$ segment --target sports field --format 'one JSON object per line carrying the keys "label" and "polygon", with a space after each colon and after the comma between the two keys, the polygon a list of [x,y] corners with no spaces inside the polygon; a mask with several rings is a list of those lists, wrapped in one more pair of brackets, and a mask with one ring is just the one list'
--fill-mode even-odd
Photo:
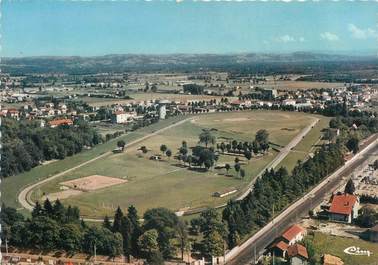
{"label": "sports field", "polygon": [[[270,135],[270,141],[277,146],[286,146],[299,132],[313,121],[315,117],[307,114],[291,112],[265,111],[247,111],[249,112],[219,113],[195,116],[193,119],[145,140],[137,146],[130,147],[122,154],[111,154],[101,159],[68,173],[37,188],[33,191],[32,198],[35,200],[52,193],[56,193],[61,191],[62,182],[94,175],[98,175],[126,179],[128,182],[76,194],[63,200],[64,203],[79,206],[83,215],[89,217],[98,217],[111,214],[118,205],[125,208],[132,204],[142,212],[149,208],[164,206],[176,211],[183,209],[193,209],[201,207],[214,206],[227,202],[231,198],[243,192],[246,186],[278,153],[271,148],[269,153],[261,157],[254,157],[250,162],[242,161],[246,174],[244,179],[237,178],[234,169],[230,169],[228,177],[224,169],[212,169],[207,172],[201,172],[190,170],[173,157],[177,152],[183,140],[187,142],[189,147],[198,144],[198,136],[204,128],[216,130],[215,134],[218,142],[230,139],[240,141],[253,141],[257,129],[266,129]],[[160,153],[159,147],[163,144],[167,145],[173,154],[171,158],[163,157],[162,161],[149,160],[149,156]],[[223,191],[233,186],[239,191],[233,195],[222,198],[212,197],[213,193],[217,191]],[[235,157],[230,155],[221,155],[217,163],[221,164],[228,163],[233,166]],[[144,154],[136,149],[142,145],[147,147],[149,152]],[[303,151],[303,157],[307,155]]]}

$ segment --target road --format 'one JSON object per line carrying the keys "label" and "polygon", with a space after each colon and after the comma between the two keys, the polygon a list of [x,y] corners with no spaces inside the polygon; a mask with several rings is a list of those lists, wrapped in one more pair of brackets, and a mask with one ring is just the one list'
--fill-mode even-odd
{"label": "road", "polygon": [[[30,211],[32,211],[35,205],[30,197],[33,189],[41,185],[60,177],[72,171],[82,167],[86,165],[96,161],[109,155],[113,152],[109,151],[105,153],[71,168],[61,172],[52,176],[30,185],[24,188],[18,195],[18,200],[22,207]],[[191,117],[172,124],[164,128],[157,130],[154,132],[140,138],[131,142],[126,145],[126,149],[135,145],[142,141],[147,139],[164,131],[172,128],[193,119],[193,117]]]}
{"label": "road", "polygon": [[306,127],[297,135],[291,140],[291,142],[281,149],[278,155],[253,179],[251,181],[248,185],[248,189],[241,195],[237,198],[237,200],[241,200],[247,196],[250,192],[253,187],[254,184],[257,179],[262,176],[263,173],[268,169],[274,168],[282,162],[282,161],[299,142],[304,138],[319,121],[320,120],[316,118],[311,124]]}
{"label": "road", "polygon": [[226,260],[228,265],[236,265],[253,264],[254,260],[258,258],[263,253],[265,249],[275,238],[281,234],[292,224],[297,222],[302,217],[308,215],[309,210],[313,209],[314,206],[318,205],[322,202],[324,197],[329,196],[331,192],[336,190],[343,178],[349,176],[353,171],[355,169],[372,155],[377,156],[378,154],[378,137],[376,134],[366,145],[363,149],[343,166],[324,180],[317,186],[289,207],[279,215],[275,219],[260,230],[243,244],[227,253]]}

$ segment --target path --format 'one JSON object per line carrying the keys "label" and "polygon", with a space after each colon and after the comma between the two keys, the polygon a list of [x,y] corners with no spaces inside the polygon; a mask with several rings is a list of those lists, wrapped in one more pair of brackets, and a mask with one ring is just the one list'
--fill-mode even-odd
{"label": "path", "polygon": [[[109,155],[113,152],[109,151],[103,154],[96,157],[64,171],[47,178],[35,183],[28,186],[21,191],[18,195],[18,200],[22,207],[30,211],[32,211],[35,205],[31,199],[32,190],[39,186],[57,178],[81,167],[96,161]],[[139,143],[144,140],[156,135],[164,131],[187,122],[189,120],[194,119],[191,117],[172,124],[140,138],[129,143],[124,147],[128,148]]]}

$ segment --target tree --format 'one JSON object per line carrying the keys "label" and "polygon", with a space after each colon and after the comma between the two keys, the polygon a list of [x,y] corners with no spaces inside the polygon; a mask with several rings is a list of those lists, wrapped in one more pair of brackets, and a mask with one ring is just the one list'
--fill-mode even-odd
{"label": "tree", "polygon": [[43,213],[44,211],[45,215],[51,218],[54,216],[54,210],[52,205],[48,198],[44,201]]}
{"label": "tree", "polygon": [[184,260],[184,251],[188,245],[188,236],[185,223],[184,222],[180,220],[176,228],[177,234],[177,236],[179,240],[180,249],[181,253],[181,259]]}
{"label": "tree", "polygon": [[142,146],[140,149],[145,155],[148,151],[147,147],[145,146]]}
{"label": "tree", "polygon": [[216,138],[211,132],[210,130],[203,130],[203,131],[199,136],[199,141],[200,143],[204,143],[207,148],[208,144],[215,144]]}
{"label": "tree", "polygon": [[112,231],[115,233],[116,232],[120,232],[121,228],[121,220],[124,215],[120,207],[118,206],[114,216],[113,225]]}
{"label": "tree", "polygon": [[241,167],[239,163],[236,163],[234,166],[234,168],[238,175],[239,175],[239,170],[240,172]]}
{"label": "tree", "polygon": [[346,147],[355,154],[359,151],[359,141],[357,137],[353,137],[349,139],[346,144]]}
{"label": "tree", "polygon": [[60,240],[59,237],[59,227],[57,222],[45,216],[39,216],[34,218],[27,224],[27,228],[30,232],[30,236],[27,241],[29,242],[29,247],[34,247],[38,249],[45,250],[51,250],[56,249]]}
{"label": "tree", "polygon": [[345,193],[353,195],[356,189],[355,190],[355,186],[353,180],[350,178],[347,183],[345,187],[344,193],[345,191]]}
{"label": "tree", "polygon": [[216,231],[211,231],[207,237],[203,240],[204,252],[205,253],[208,255],[215,257],[222,256],[224,253],[224,242],[222,236]]}
{"label": "tree", "polygon": [[378,213],[373,209],[369,207],[365,207],[360,210],[359,215],[357,218],[356,223],[363,227],[369,228],[374,226],[376,223],[378,219]]}
{"label": "tree", "polygon": [[105,214],[104,220],[102,226],[107,229],[112,230],[112,225],[108,216],[106,215]]}
{"label": "tree", "polygon": [[167,150],[168,149],[166,145],[164,144],[163,143],[160,147],[160,151],[164,154]]}
{"label": "tree", "polygon": [[179,223],[179,220],[175,213],[168,209],[164,208],[154,208],[147,210],[144,214],[144,224],[143,226],[144,230],[148,230],[155,229],[158,233],[158,239],[159,249],[161,253],[162,253],[164,257],[169,257],[174,256],[176,252],[176,248],[174,242],[177,237],[177,227]]}
{"label": "tree", "polygon": [[225,168],[227,172],[227,175],[231,167],[228,163],[225,164]]}
{"label": "tree", "polygon": [[172,154],[172,151],[169,149],[168,149],[165,154],[166,154],[167,157],[170,158]]}
{"label": "tree", "polygon": [[240,177],[243,179],[245,176],[245,170],[241,168],[240,171]]}
{"label": "tree", "polygon": [[158,233],[156,229],[151,229],[146,231],[139,237],[138,241],[138,245],[140,249],[143,252],[146,257],[150,256],[153,252],[158,252],[159,250],[158,237]]}
{"label": "tree", "polygon": [[38,200],[35,204],[35,205],[32,212],[32,217],[34,218],[39,216],[43,214],[43,209],[40,203],[39,202]]}
{"label": "tree", "polygon": [[117,147],[121,148],[122,152],[124,149],[126,144],[124,140],[121,140],[117,141]]}
{"label": "tree", "polygon": [[246,150],[244,153],[244,157],[245,156],[247,160],[251,160],[252,156],[252,153],[250,151]]}
{"label": "tree", "polygon": [[59,247],[64,250],[71,254],[73,254],[81,250],[82,240],[83,240],[83,236],[82,232],[77,225],[71,224],[64,224],[60,230],[59,235]]}
{"label": "tree", "polygon": [[65,220],[66,214],[66,210],[62,204],[59,199],[57,199],[54,204],[53,209],[53,219],[57,221],[58,222],[64,222]]}
{"label": "tree", "polygon": [[188,151],[187,147],[180,147],[179,152],[181,153],[179,154],[186,155],[187,155]]}
{"label": "tree", "polygon": [[138,239],[142,233],[142,229],[140,226],[139,221],[139,217],[137,211],[137,210],[132,204],[130,207],[129,205],[128,212],[127,217],[128,217],[133,226],[132,228],[131,243],[131,251],[134,256],[138,256],[139,252],[138,244]]}
{"label": "tree", "polygon": [[164,265],[164,259],[160,251],[156,251],[151,253],[150,253],[148,257],[147,258],[147,263],[150,265]]}
{"label": "tree", "polygon": [[260,145],[262,144],[266,144],[268,143],[269,133],[264,129],[260,129],[256,134],[255,139]]}

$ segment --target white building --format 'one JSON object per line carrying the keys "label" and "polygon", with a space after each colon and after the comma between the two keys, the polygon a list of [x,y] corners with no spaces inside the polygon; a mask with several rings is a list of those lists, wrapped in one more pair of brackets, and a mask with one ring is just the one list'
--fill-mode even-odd
{"label": "white building", "polygon": [[114,112],[111,118],[112,122],[114,123],[121,124],[126,123],[134,119],[137,115],[135,112],[127,112],[121,111],[118,111]]}
{"label": "white building", "polygon": [[159,118],[161,119],[165,119],[166,117],[166,105],[160,105],[159,112]]}

